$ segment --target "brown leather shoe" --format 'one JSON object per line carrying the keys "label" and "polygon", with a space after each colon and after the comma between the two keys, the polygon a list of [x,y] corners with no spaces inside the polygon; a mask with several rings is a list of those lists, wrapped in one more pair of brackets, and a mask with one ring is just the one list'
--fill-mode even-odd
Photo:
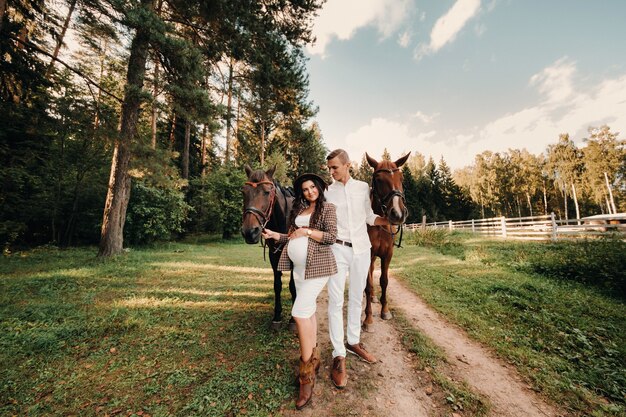
{"label": "brown leather shoe", "polygon": [[356,345],[351,345],[346,343],[346,350],[351,353],[356,355],[362,360],[368,363],[373,364],[377,362],[377,360],[372,354],[367,351],[362,343],[354,344]]}
{"label": "brown leather shoe", "polygon": [[300,357],[299,379],[300,385],[299,394],[296,403],[296,409],[300,410],[310,403],[312,396],[316,378],[314,367],[313,357],[311,357],[308,362],[304,362]]}
{"label": "brown leather shoe", "polygon": [[333,364],[331,372],[331,378],[334,385],[339,389],[343,389],[347,385],[347,381],[346,364],[345,357],[341,356],[336,356],[338,357],[333,358]]}

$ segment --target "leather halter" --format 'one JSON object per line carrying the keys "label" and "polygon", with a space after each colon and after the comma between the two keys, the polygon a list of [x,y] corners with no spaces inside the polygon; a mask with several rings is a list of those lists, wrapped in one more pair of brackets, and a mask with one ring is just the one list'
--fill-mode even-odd
{"label": "leather halter", "polygon": [[[372,180],[372,192],[374,199],[378,202],[383,213],[388,218],[388,211],[387,206],[392,199],[397,196],[401,198],[403,203],[405,203],[405,197],[403,192],[397,189],[393,189],[382,198],[380,196],[376,188],[376,182]],[[384,231],[390,234],[393,240],[395,240],[395,235],[400,233],[400,239],[397,244],[393,244],[400,248],[401,246],[403,231],[403,224],[399,224],[396,232],[393,232],[393,225],[389,225],[389,231],[383,226],[378,226]],[[384,173],[391,175],[392,176],[401,169],[397,168],[382,168],[374,171],[372,176],[373,180],[377,175]],[[405,204],[403,206],[403,217],[406,218],[408,211]]]}
{"label": "leather halter", "polygon": [[[382,198],[380,196],[376,188],[376,184],[373,180],[372,185],[372,189],[374,198],[380,203],[380,206],[384,214],[387,215],[387,206],[394,197],[400,197],[404,204],[405,200],[405,197],[403,192],[397,189],[393,189],[387,194]],[[401,171],[399,168],[383,168],[375,170],[373,174],[373,179],[377,175],[383,173],[387,173],[393,177],[394,173]],[[406,206],[405,206],[403,211],[407,211]]]}
{"label": "leather halter", "polygon": [[243,217],[245,220],[245,216],[249,214],[253,215],[257,220],[261,226],[262,229],[265,229],[266,224],[268,223],[271,217],[272,212],[276,196],[276,188],[273,182],[268,180],[262,180],[264,181],[254,182],[248,181],[243,184],[248,185],[256,189],[258,185],[267,184],[271,185],[270,196],[267,208],[265,211],[263,211],[253,206],[249,206],[244,208]]}

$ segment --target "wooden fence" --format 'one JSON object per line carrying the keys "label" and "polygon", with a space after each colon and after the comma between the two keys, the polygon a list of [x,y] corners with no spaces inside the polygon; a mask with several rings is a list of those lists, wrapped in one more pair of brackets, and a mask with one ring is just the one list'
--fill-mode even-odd
{"label": "wooden fence", "polygon": [[446,228],[450,230],[466,231],[495,237],[530,240],[549,240],[556,241],[562,239],[594,238],[613,235],[617,235],[626,239],[626,213],[592,216],[579,219],[557,219],[554,213],[547,215],[513,218],[497,217],[485,219],[474,219],[462,221],[447,221],[439,222],[406,224],[406,230],[413,230],[423,228]]}

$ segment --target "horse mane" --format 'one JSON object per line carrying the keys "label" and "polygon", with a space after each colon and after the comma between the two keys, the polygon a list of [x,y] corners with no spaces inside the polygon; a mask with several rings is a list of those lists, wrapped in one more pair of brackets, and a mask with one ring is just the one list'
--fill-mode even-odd
{"label": "horse mane", "polygon": [[[274,180],[274,185],[277,190],[276,196],[277,200],[274,206],[274,221],[279,232],[286,233],[288,230],[288,218],[293,201],[294,194],[292,188],[282,186],[278,181]],[[284,205],[284,211],[282,203]]]}

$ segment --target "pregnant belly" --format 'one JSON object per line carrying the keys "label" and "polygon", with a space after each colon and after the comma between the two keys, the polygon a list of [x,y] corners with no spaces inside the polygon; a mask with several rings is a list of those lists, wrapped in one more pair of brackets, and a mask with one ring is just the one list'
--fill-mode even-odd
{"label": "pregnant belly", "polygon": [[290,241],[288,247],[288,255],[292,262],[296,265],[305,265],[306,261],[308,246],[308,237],[300,237]]}

